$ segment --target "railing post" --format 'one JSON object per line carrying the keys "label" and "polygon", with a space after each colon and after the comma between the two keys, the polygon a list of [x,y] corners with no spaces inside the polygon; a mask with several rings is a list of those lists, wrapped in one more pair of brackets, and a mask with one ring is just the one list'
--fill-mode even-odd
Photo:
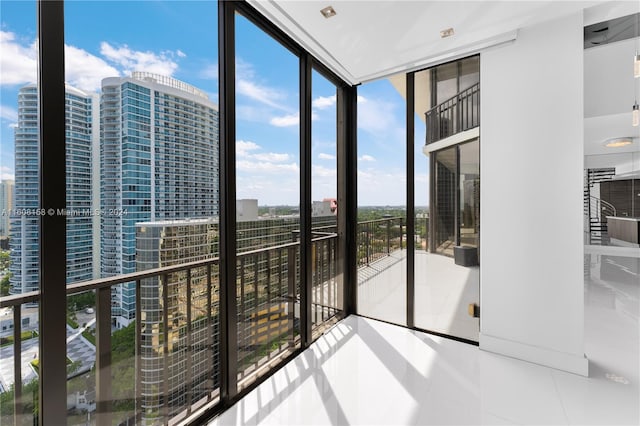
{"label": "railing post", "polygon": [[163,424],[168,424],[170,410],[169,409],[169,345],[170,333],[169,335],[170,326],[168,306],[169,304],[168,299],[168,274],[163,274],[159,285],[162,287],[162,311],[164,328],[163,355],[163,405],[161,409],[161,416],[164,416]]}
{"label": "railing post", "polygon": [[[112,416],[111,372],[111,287],[103,287],[96,290],[96,315],[97,319],[96,324],[96,422],[100,425],[110,425]],[[136,299],[140,296],[136,294]]]}
{"label": "railing post", "polygon": [[[138,411],[141,407],[142,397],[142,305],[141,279],[135,281],[136,288],[135,307],[136,311],[135,315],[135,359],[134,364],[136,381],[134,387],[135,400],[134,413],[134,418],[138,419]],[[145,326],[145,337],[149,337]],[[145,340],[146,345],[150,343]]]}
{"label": "railing post", "polygon": [[194,391],[193,386],[194,379],[193,377],[192,348],[193,344],[192,339],[192,319],[191,315],[192,307],[192,285],[191,268],[186,271],[187,276],[186,289],[186,354],[185,352],[186,360],[186,395],[187,415],[191,415],[191,408],[193,400],[192,395]]}
{"label": "railing post", "polygon": [[291,334],[289,344],[290,349],[295,347],[295,326],[294,328],[295,316],[296,293],[295,289],[296,261],[296,246],[292,246],[287,249],[287,257],[288,255],[287,264],[288,300],[288,328]]}
{"label": "railing post", "polygon": [[390,238],[391,223],[391,219],[388,219],[386,222],[386,235],[387,255],[390,255],[391,250],[390,249],[390,242],[391,236]]}
{"label": "railing post", "polygon": [[[207,331],[206,336],[207,346],[209,353],[209,359],[214,367],[213,361],[216,354],[214,353],[213,330],[212,303],[212,281],[211,277],[212,273],[212,264],[208,264],[206,269],[207,271],[207,299],[206,303],[207,309]],[[211,374],[208,374],[208,378],[206,386],[208,390],[207,395],[207,401],[210,401],[212,397],[212,390],[215,384],[214,375],[219,373],[219,371],[211,371]],[[219,309],[217,310],[218,320],[219,325]]]}
{"label": "railing post", "polygon": [[21,355],[21,309],[22,305],[13,306],[14,338],[13,346],[14,350],[14,424],[17,426],[22,423],[22,381],[21,366],[22,362]]}
{"label": "railing post", "polygon": [[365,237],[366,243],[366,264],[369,265],[370,259],[369,260],[370,240],[370,228],[371,224],[369,222],[366,226],[366,239]]}

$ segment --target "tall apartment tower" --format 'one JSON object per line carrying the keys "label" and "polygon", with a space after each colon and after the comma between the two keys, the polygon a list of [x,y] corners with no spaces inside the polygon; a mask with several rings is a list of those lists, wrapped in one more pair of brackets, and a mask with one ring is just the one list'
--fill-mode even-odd
{"label": "tall apartment tower", "polygon": [[[205,92],[185,83],[169,77],[143,72],[135,72],[129,77],[105,78],[102,83],[101,107],[101,207],[103,211],[101,218],[101,276],[107,277],[136,271],[136,223],[161,220],[209,217],[218,215],[218,109]],[[135,283],[128,283],[114,288],[112,296],[112,313],[116,327],[127,326],[135,317]]]}
{"label": "tall apartment tower", "polygon": [[[93,279],[93,247],[94,223],[92,215],[92,154],[97,136],[94,124],[95,118],[94,111],[98,104],[98,96],[66,85],[65,96],[66,140],[66,210],[72,214],[66,215],[67,231],[66,245],[67,271],[66,281],[69,283]],[[18,91],[18,122],[15,132],[15,185],[13,210],[15,214],[10,218],[11,235],[11,292],[15,294],[37,290],[39,281],[39,137],[38,92],[36,84],[29,84]]]}
{"label": "tall apartment tower", "polygon": [[9,237],[10,233],[10,212],[13,208],[13,196],[15,181],[13,180],[2,180],[0,183],[0,209],[1,213],[0,220],[0,237]]}

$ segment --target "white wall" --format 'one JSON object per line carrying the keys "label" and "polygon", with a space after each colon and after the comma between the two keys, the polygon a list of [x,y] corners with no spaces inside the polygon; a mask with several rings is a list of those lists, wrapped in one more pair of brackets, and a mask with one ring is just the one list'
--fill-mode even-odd
{"label": "white wall", "polygon": [[525,360],[584,375],[588,374],[588,363],[584,355],[582,178],[583,174],[583,20],[580,13],[520,30],[516,42],[481,52],[481,175],[481,325],[480,348]]}

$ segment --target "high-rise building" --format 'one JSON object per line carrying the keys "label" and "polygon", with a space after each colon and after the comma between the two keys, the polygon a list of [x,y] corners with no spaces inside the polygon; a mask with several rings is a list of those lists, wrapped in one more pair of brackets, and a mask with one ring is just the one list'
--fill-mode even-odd
{"label": "high-rise building", "polygon": [[[209,294],[207,267],[195,268],[189,272],[181,271],[141,281],[141,361],[140,368],[143,422],[156,420],[160,409],[165,402],[171,417],[186,408],[189,399],[194,402],[219,386],[219,295],[216,282],[218,264],[213,262],[211,268],[214,283]],[[136,270],[141,271],[216,258],[219,254],[219,223],[217,217],[136,223]],[[238,252],[254,252],[261,249],[261,254],[254,254],[246,264],[242,261],[239,273],[245,275],[241,285],[264,298],[270,272],[278,270],[285,276],[282,256],[287,256],[288,251],[275,251],[268,253],[268,249],[295,241],[299,237],[300,216],[277,218],[242,220],[238,216],[237,229]],[[287,322],[287,279],[272,283],[269,293],[273,299],[270,304],[255,304],[252,310],[244,312],[246,318],[238,323],[239,361],[241,367],[250,359],[255,346],[272,339],[282,333],[282,327],[262,327],[262,322],[255,319],[259,315],[269,315],[271,319],[280,316]],[[324,230],[336,226],[336,217],[330,213],[313,217],[313,227]],[[184,379],[184,369],[190,366],[192,380],[187,384]],[[245,200],[245,206],[257,205],[257,200]],[[300,272],[291,267],[295,274]],[[187,298],[191,307],[189,312]]]}
{"label": "high-rise building", "polygon": [[[150,278],[141,281],[141,342],[140,389],[143,424],[153,424],[165,402],[171,417],[184,409],[189,399],[194,402],[203,397],[219,386],[219,346],[218,294],[214,287],[209,297],[208,292],[207,268],[198,268],[187,275],[186,271],[174,273],[161,278]],[[219,230],[217,219],[198,219],[139,223],[136,228],[136,258],[138,271],[202,260],[217,256],[217,245]],[[191,367],[193,380],[187,384],[184,380],[184,368]],[[186,297],[190,299],[192,309],[187,313]],[[163,386],[166,377],[169,381]],[[164,317],[166,311],[169,321]]]}
{"label": "high-rise building", "polygon": [[0,237],[8,237],[10,232],[10,221],[9,219],[10,213],[13,208],[13,193],[15,184],[15,180],[6,180],[0,181],[0,209],[1,213],[0,220]]}
{"label": "high-rise building", "polygon": [[[101,228],[101,276],[107,277],[136,271],[136,223],[159,220],[210,217],[218,214],[218,109],[205,92],[185,83],[169,77],[143,72],[134,72],[131,77],[104,79],[102,83],[101,108]],[[135,316],[135,287],[132,282],[114,288],[112,311],[116,327],[127,326]]]}
{"label": "high-rise building", "polygon": [[[67,271],[66,278],[67,283],[93,279],[93,246],[94,224],[92,213],[92,154],[96,139],[93,112],[97,106],[98,96],[67,86],[65,94],[66,144],[66,209],[67,213],[66,220],[67,235],[66,242]],[[13,214],[10,220],[11,252],[11,293],[19,293],[37,290],[39,281],[39,216],[50,213],[39,211],[39,136],[38,91],[36,84],[30,84],[20,89],[18,96],[18,122],[15,131],[15,182]],[[64,214],[59,211],[52,214]]]}

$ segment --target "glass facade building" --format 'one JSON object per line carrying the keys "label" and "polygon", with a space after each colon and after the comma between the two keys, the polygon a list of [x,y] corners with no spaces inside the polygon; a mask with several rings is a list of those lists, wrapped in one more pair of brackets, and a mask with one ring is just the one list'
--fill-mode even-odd
{"label": "glass facade building", "polygon": [[6,179],[0,182],[0,210],[2,210],[2,216],[0,219],[0,237],[8,237],[10,230],[10,212],[13,207],[13,193],[15,185],[15,181]]}
{"label": "glass facade building", "polygon": [[18,122],[15,131],[15,184],[14,203],[11,218],[11,292],[15,294],[39,289],[39,218],[44,214],[62,214],[66,215],[67,233],[67,262],[66,283],[89,280],[93,278],[93,237],[94,229],[92,209],[92,179],[91,174],[94,133],[96,129],[93,120],[93,112],[97,105],[97,96],[69,86],[65,89],[65,108],[66,184],[67,188],[65,212],[39,211],[39,129],[38,92],[36,84],[30,84],[20,89],[18,97]]}
{"label": "glass facade building", "polygon": [[[134,72],[131,77],[104,79],[102,83],[101,108],[101,208],[104,213],[101,218],[101,276],[108,277],[136,271],[135,223],[148,221],[205,217],[218,215],[218,107],[210,101],[207,94],[192,86],[172,78],[143,72]],[[124,284],[113,291],[113,313],[117,327],[126,326],[135,316],[135,289],[133,284]]]}

